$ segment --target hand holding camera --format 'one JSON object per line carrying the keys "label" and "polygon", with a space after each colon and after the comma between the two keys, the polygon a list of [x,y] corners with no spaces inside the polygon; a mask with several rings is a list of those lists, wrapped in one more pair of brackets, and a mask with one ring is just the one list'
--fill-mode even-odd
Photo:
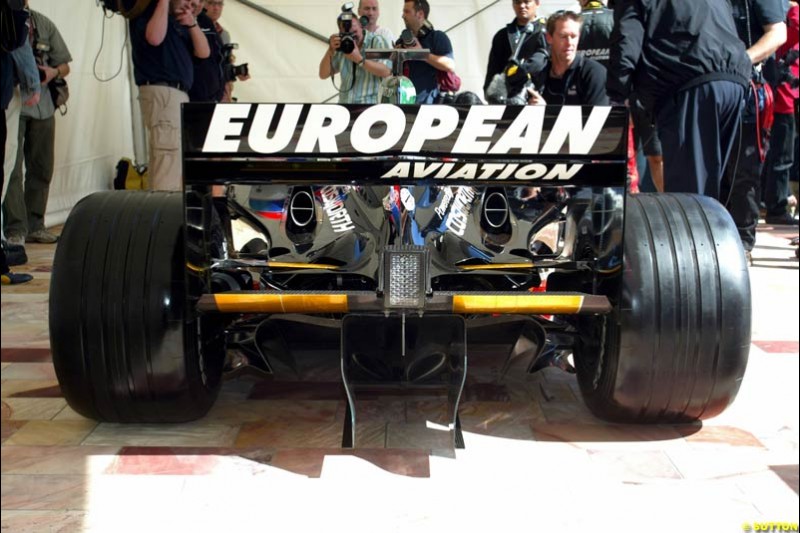
{"label": "hand holding camera", "polygon": [[413,49],[421,49],[421,46],[418,40],[412,31],[408,29],[404,29],[401,33],[399,38],[395,44],[396,48]]}
{"label": "hand holding camera", "polygon": [[230,43],[224,45],[222,50],[223,56],[223,62],[224,78],[226,82],[232,82],[238,79],[240,81],[245,81],[250,78],[249,73],[248,63],[244,63],[240,65],[234,65],[235,57],[232,51],[238,48],[238,43]]}
{"label": "hand holding camera", "polygon": [[47,65],[37,65],[40,72],[41,85],[44,86],[48,85],[52,80],[58,77],[59,73],[58,69],[51,67]]}

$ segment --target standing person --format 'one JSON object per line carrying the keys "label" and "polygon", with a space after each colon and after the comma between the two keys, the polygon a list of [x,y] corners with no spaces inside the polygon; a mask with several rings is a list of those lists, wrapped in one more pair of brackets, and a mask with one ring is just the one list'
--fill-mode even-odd
{"label": "standing person", "polygon": [[[788,206],[790,172],[794,163],[797,128],[795,112],[795,103],[798,98],[798,87],[785,79],[776,88],[774,121],[771,132],[767,172],[765,202],[767,210],[765,220],[767,224],[782,225],[798,225],[798,219],[793,217],[787,210]],[[787,16],[788,36],[787,41],[778,49],[776,56],[782,66],[781,77],[798,79],[798,36],[800,9],[797,2],[792,0]],[[786,55],[793,50],[793,58]]]}
{"label": "standing person", "polygon": [[201,30],[208,40],[209,52],[209,58],[193,58],[194,72],[194,81],[189,92],[190,102],[221,102],[225,94],[225,81],[223,63],[224,56],[222,39],[210,17],[206,13],[204,0],[192,0],[193,13]]}
{"label": "standing person", "polygon": [[245,81],[251,78],[249,74],[232,75],[232,67],[236,57],[232,53],[232,47],[235,46],[228,31],[224,29],[220,22],[224,6],[224,0],[205,0],[206,13],[213,23],[223,44],[224,58],[223,71],[225,78],[225,87],[222,102],[229,102],[233,101],[233,93],[235,81]]}
{"label": "standing person", "polygon": [[358,7],[358,13],[359,17],[367,17],[368,23],[364,29],[368,32],[383,37],[390,45],[395,42],[395,38],[390,29],[378,25],[378,19],[380,15],[379,5],[377,0],[360,0]]}
{"label": "standing person", "polygon": [[[755,92],[748,82],[746,97],[747,103],[740,114],[742,125],[738,143],[725,171],[726,193],[723,199],[737,227],[745,250],[749,258],[756,241],[756,228],[759,216],[760,180],[763,163],[762,148],[766,141],[766,133],[761,126],[764,111],[758,109]],[[739,39],[745,46],[752,65],[747,79],[756,83],[763,82],[760,65],[771,56],[787,39],[785,19],[788,6],[781,0],[729,0]]]}
{"label": "standing person", "polygon": [[[9,116],[12,123],[12,131],[15,141],[17,130],[13,127],[19,124],[19,113],[9,113],[8,108],[13,100],[18,111],[21,101],[20,92],[14,87],[19,79],[25,94],[25,105],[34,105],[38,103],[41,91],[35,62],[28,39],[28,13],[23,10],[23,2],[11,2],[7,0],[0,0],[0,9],[9,17],[0,40],[0,107],[3,111],[3,116],[0,122],[0,158],[3,162],[3,167],[0,171],[0,188],[5,196],[6,156],[6,144],[8,133],[7,120]],[[20,284],[32,280],[32,275],[13,273],[9,268],[13,258],[13,264],[22,264],[27,261],[23,247],[19,245],[10,248],[8,259],[6,242],[4,238],[0,244],[0,281],[4,284]],[[11,151],[16,157],[16,142]],[[8,168],[14,168],[12,163]]]}
{"label": "standing person", "polygon": [[[520,64],[530,59],[537,53],[547,56],[547,45],[545,37],[545,19],[536,17],[537,10],[540,4],[540,0],[513,0],[512,4],[515,15],[514,19],[494,35],[489,54],[484,85],[484,94],[488,97],[486,93],[493,78],[504,71],[517,47],[521,46],[518,58]],[[526,31],[531,23],[530,32]]]}
{"label": "standing person", "polygon": [[[55,243],[58,237],[45,229],[44,220],[54,168],[55,126],[55,105],[46,87],[52,80],[65,78],[70,72],[71,55],[60,33],[54,23],[41,13],[31,10],[29,40],[35,56],[44,94],[37,105],[24,107],[20,113],[17,154],[15,165],[9,179],[8,189],[3,203],[5,231],[9,244],[20,244],[24,242]],[[23,161],[25,170],[23,177]]]}
{"label": "standing person", "polygon": [[608,73],[607,91],[612,103],[620,104],[636,93],[645,111],[654,115],[664,155],[664,189],[668,192],[686,192],[699,193],[719,199],[721,178],[737,132],[744,91],[749,79],[750,61],[736,32],[727,2],[716,0],[617,0],[615,4],[615,20]]}
{"label": "standing person", "polygon": [[373,104],[378,103],[381,81],[391,75],[391,62],[384,60],[369,60],[363,55],[365,49],[390,49],[390,43],[381,36],[365,31],[357,19],[351,21],[351,31],[354,35],[354,46],[352,51],[346,54],[340,50],[341,42],[340,32],[329,36],[329,46],[319,64],[319,79],[327,79],[340,72],[339,103],[346,104]]}
{"label": "standing person", "polygon": [[414,43],[402,47],[409,49],[427,49],[431,51],[426,61],[408,61],[405,66],[408,70],[407,76],[416,88],[416,104],[434,104],[439,96],[438,76],[437,72],[455,72],[452,44],[444,32],[434,29],[428,19],[430,12],[430,7],[427,0],[409,0],[404,3],[402,17],[406,27],[414,36]]}
{"label": "standing person", "polygon": [[144,122],[149,134],[149,164],[150,187],[154,190],[182,190],[182,173],[180,153],[180,105],[189,101],[188,92],[192,86],[194,78],[192,56],[202,59],[210,56],[208,41],[196,21],[189,0],[154,0],[141,16],[130,21],[130,30],[135,81],[139,89],[139,97]]}
{"label": "standing person", "polygon": [[614,25],[614,16],[613,11],[607,7],[603,1],[597,0],[580,0],[583,21],[579,45],[580,53],[586,57],[593,59],[606,67],[608,66],[612,33]]}
{"label": "standing person", "polygon": [[546,37],[550,50],[550,57],[547,61],[543,70],[531,73],[534,89],[529,89],[530,97],[528,103],[532,105],[608,105],[608,99],[606,95],[606,69],[599,63],[578,53],[578,44],[581,33],[582,15],[570,11],[553,13],[548,19],[546,25]]}

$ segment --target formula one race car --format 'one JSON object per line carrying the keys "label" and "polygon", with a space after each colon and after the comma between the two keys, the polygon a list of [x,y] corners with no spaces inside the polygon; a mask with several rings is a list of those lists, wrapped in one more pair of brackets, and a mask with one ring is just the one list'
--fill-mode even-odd
{"label": "formula one race car", "polygon": [[458,407],[471,354],[488,350],[503,374],[532,372],[551,364],[575,370],[584,400],[595,415],[611,421],[651,423],[692,421],[717,415],[735,399],[745,370],[750,342],[750,283],[743,250],[730,216],[716,201],[701,196],[668,194],[626,196],[626,110],[608,107],[327,105],[195,104],[183,108],[184,193],[102,192],[83,199],[68,217],[55,258],[50,295],[50,324],[53,361],[68,404],[86,417],[115,422],[179,422],[204,417],[216,398],[224,374],[244,365],[275,376],[300,375],[328,364],[341,379],[349,402],[342,445],[354,445],[360,391],[376,386],[439,387],[449,398],[448,423],[459,445]]}

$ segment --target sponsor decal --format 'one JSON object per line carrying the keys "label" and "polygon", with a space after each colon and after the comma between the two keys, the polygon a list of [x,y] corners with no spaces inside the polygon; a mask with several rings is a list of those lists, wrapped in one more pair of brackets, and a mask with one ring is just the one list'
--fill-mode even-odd
{"label": "sponsor decal", "polygon": [[607,48],[597,48],[595,49],[589,49],[578,51],[585,57],[597,60],[608,60],[610,57],[610,50]]}
{"label": "sponsor decal", "polygon": [[546,164],[536,163],[532,164],[504,163],[466,163],[462,164],[450,163],[419,163],[399,162],[392,169],[381,176],[386,179],[399,178],[424,178],[474,180],[504,180],[511,179],[527,181],[532,180],[554,181],[569,180],[581,170],[583,164]]}
{"label": "sponsor decal", "polygon": [[472,208],[472,204],[475,199],[475,190],[471,187],[458,187],[458,190],[453,201],[452,207],[446,223],[447,230],[460,237],[464,236],[469,222],[468,218]]}
{"label": "sponsor decal", "polygon": [[[507,110],[506,106],[472,106],[464,116],[457,108],[446,106],[420,106],[413,115],[393,104],[379,104],[362,109],[351,116],[351,109],[341,105],[263,104],[217,104],[214,109],[202,149],[203,153],[234,153],[242,150],[275,155],[312,154],[335,156],[339,154],[380,154],[388,152],[413,155],[426,152],[477,155],[539,154],[584,155],[590,153],[605,126],[611,107],[593,107],[585,120],[580,106],[562,106],[548,131],[544,129],[546,108],[537,105],[514,108],[516,115],[504,120]],[[432,165],[396,167],[384,176],[431,177],[438,179],[570,179],[581,165],[531,165],[509,164],[459,165],[451,163],[435,163]],[[305,111],[305,118],[301,124],[300,119]]]}
{"label": "sponsor decal", "polygon": [[323,203],[323,208],[335,233],[341,233],[354,230],[355,226],[347,210],[344,205],[343,199],[344,195],[341,192],[339,187],[331,186],[327,186],[321,189],[320,193]]}

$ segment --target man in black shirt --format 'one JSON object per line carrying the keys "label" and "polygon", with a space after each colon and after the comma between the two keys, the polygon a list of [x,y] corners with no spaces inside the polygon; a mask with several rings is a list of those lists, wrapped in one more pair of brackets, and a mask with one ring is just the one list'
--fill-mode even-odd
{"label": "man in black shirt", "polygon": [[635,92],[645,110],[655,116],[664,156],[664,189],[668,192],[694,192],[720,199],[720,182],[736,134],[744,89],[748,82],[750,63],[743,46],[737,37],[727,2],[716,0],[617,0],[615,4],[615,24],[610,55],[608,93],[612,103],[623,103]]}
{"label": "man in black shirt", "polygon": [[580,0],[583,20],[579,45],[579,51],[584,56],[595,60],[607,67],[609,59],[609,52],[614,22],[612,9],[607,8],[603,2],[598,0]]}
{"label": "man in black shirt", "polygon": [[208,41],[210,54],[208,58],[193,58],[194,72],[194,80],[189,95],[191,102],[221,102],[225,93],[225,81],[223,63],[224,58],[222,38],[216,30],[214,22],[207,14],[203,0],[194,0],[194,14],[198,25]]}
{"label": "man in black shirt", "polygon": [[[760,126],[759,118],[763,120],[763,109],[756,115],[755,95],[752,87],[748,87],[746,94],[747,103],[741,113],[741,136],[725,171],[725,187],[729,189],[722,197],[738,229],[744,248],[749,255],[755,244],[756,231],[759,215],[760,180],[766,134]],[[746,48],[753,67],[750,76],[756,82],[760,81],[760,63],[769,58],[786,39],[787,33],[785,21],[788,3],[783,0],[731,0],[730,4],[739,38]]]}
{"label": "man in black shirt", "polygon": [[[536,13],[540,0],[513,0],[513,7],[515,14],[515,19],[506,26],[498,31],[493,38],[488,60],[484,89],[485,94],[494,76],[502,73],[518,46],[520,50],[517,59],[522,62],[531,58],[536,52],[547,56],[547,46],[545,38],[545,19],[536,17]],[[528,24],[531,25],[528,32]]]}
{"label": "man in black shirt", "polygon": [[[580,36],[582,19],[581,15],[570,11],[556,13],[549,17],[546,24],[546,37],[550,50],[550,57],[541,71],[530,73],[534,88],[529,90],[529,105],[608,105],[608,99],[605,91],[606,81],[606,69],[599,63],[578,54],[578,44]],[[531,62],[527,62],[527,69]]]}

